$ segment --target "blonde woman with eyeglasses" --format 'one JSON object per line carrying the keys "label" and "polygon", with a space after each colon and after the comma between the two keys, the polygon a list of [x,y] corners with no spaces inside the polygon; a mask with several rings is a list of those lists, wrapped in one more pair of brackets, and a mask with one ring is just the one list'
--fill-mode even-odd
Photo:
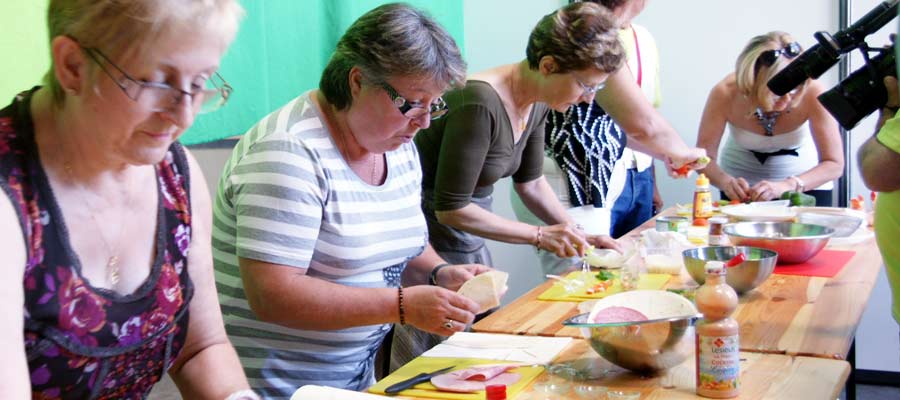
{"label": "blonde woman with eyeglasses", "polygon": [[[720,189],[723,198],[741,201],[765,201],[778,198],[786,191],[801,191],[814,196],[818,206],[832,206],[832,181],[841,176],[844,163],[841,140],[837,123],[816,98],[824,91],[824,86],[816,80],[809,80],[783,96],[777,96],[767,88],[767,82],[801,53],[803,49],[785,32],[774,31],[752,38],[737,58],[735,72],[729,74],[710,91],[700,124],[697,145],[705,149],[713,160],[703,171],[714,185]],[[726,130],[729,134],[722,145],[722,140]]]}
{"label": "blonde woman with eyeglasses", "polygon": [[51,0],[48,7],[51,65],[43,86],[19,93],[0,113],[0,205],[0,265],[6,266],[6,275],[0,287],[0,354],[4,359],[0,387],[4,398],[106,399],[143,398],[166,372],[171,375],[185,399],[255,399],[225,332],[214,286],[210,241],[211,209],[205,182],[196,161],[177,141],[199,112],[215,110],[225,102],[232,90],[217,72],[221,58],[237,30],[243,10],[235,0],[188,1],[184,0]]}

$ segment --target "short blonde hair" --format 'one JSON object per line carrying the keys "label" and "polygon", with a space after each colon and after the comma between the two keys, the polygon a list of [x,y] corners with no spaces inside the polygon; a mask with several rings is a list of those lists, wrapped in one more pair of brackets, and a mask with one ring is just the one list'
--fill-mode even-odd
{"label": "short blonde hair", "polygon": [[588,2],[576,2],[568,5],[542,18],[531,33],[526,50],[527,60],[531,69],[536,70],[539,66],[540,60],[545,56],[552,56],[559,68],[558,73],[582,70],[593,67],[605,73],[615,72],[624,62],[624,49],[618,39],[618,28],[615,23],[615,19],[609,10],[597,4]]}
{"label": "short blonde hair", "polygon": [[[740,93],[759,104],[766,111],[770,110],[773,105],[771,93],[766,83],[793,60],[786,57],[777,57],[772,65],[767,66],[759,61],[761,54],[767,51],[782,49],[795,41],[790,34],[780,31],[774,31],[753,37],[738,56],[735,68],[735,75],[736,85]],[[805,88],[807,80],[797,88],[797,94],[792,99],[791,107],[797,106],[800,100],[802,92]]]}
{"label": "short blonde hair", "polygon": [[[243,10],[236,0],[50,0],[47,15],[47,21],[50,40],[62,35],[76,39],[83,48],[99,48],[110,57],[115,58],[146,51],[156,42],[167,35],[183,34],[187,31],[209,32],[222,40],[223,48],[234,39]],[[65,94],[55,76],[51,58],[51,67],[43,79],[50,89],[56,103],[61,104]]]}

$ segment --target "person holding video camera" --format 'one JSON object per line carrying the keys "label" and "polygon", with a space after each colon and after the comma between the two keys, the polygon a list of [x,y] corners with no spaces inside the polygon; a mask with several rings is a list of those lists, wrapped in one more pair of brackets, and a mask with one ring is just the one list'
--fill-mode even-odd
{"label": "person holding video camera", "polygon": [[877,132],[860,147],[858,158],[861,175],[869,188],[881,192],[875,204],[875,223],[876,239],[884,261],[888,278],[893,294],[892,316],[900,324],[900,248],[896,244],[900,237],[900,176],[895,172],[900,170],[900,118],[895,117],[899,104],[897,79],[891,76],[883,78],[887,90],[888,102],[882,107]]}
{"label": "person holding video camera", "polygon": [[[745,202],[778,199],[784,192],[795,191],[804,192],[815,197],[817,206],[831,206],[833,181],[842,174],[844,160],[838,126],[835,120],[816,99],[826,88],[819,82],[810,78],[783,96],[777,96],[766,86],[767,82],[802,52],[801,47],[787,32],[774,31],[751,39],[737,59],[735,72],[729,74],[710,91],[700,124],[697,145],[705,149],[712,159],[703,171],[721,192],[723,199],[733,199]],[[719,149],[725,129],[730,133],[719,155]]]}

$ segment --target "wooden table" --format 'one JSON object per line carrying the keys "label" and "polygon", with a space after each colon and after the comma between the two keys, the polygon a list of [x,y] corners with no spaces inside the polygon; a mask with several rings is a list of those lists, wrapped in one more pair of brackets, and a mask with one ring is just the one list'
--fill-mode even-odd
{"label": "wooden table", "polygon": [[[527,389],[511,399],[516,400],[548,399],[571,400],[584,399],[576,391],[579,386],[603,387],[609,390],[641,393],[641,399],[701,399],[695,392],[695,377],[694,356],[690,357],[682,364],[668,370],[665,375],[654,377],[642,377],[613,365],[601,358],[589,346],[586,340],[577,339],[557,359],[556,363],[570,362],[579,367],[592,370],[598,378],[587,381],[574,381],[544,372]],[[738,399],[834,399],[838,397],[850,371],[850,365],[846,361],[809,357],[793,357],[785,355],[741,352],[741,394]],[[563,388],[547,393],[550,383]]]}
{"label": "wooden table", "polygon": [[[849,249],[857,252],[839,274],[832,278],[779,275],[773,275],[762,285],[742,297],[735,315],[740,324],[741,351],[838,359],[846,359],[856,330],[882,264],[881,255],[873,238],[851,247],[828,246],[831,249]],[[530,335],[582,337],[577,329],[564,327],[562,321],[577,314],[577,303],[571,302],[540,301],[536,298],[553,283],[545,282],[474,325],[473,331]],[[667,287],[680,287],[694,284],[688,275],[682,274],[671,279]],[[626,236],[640,237],[640,231],[655,227],[655,220],[650,220]]]}

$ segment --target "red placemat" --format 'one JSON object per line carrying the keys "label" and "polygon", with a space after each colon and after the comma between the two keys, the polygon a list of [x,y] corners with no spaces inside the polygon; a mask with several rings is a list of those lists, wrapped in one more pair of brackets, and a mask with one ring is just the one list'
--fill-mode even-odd
{"label": "red placemat", "polygon": [[778,264],[774,270],[775,274],[824,277],[830,278],[836,275],[856,253],[855,251],[839,250],[822,250],[815,256],[806,262],[798,264]]}

